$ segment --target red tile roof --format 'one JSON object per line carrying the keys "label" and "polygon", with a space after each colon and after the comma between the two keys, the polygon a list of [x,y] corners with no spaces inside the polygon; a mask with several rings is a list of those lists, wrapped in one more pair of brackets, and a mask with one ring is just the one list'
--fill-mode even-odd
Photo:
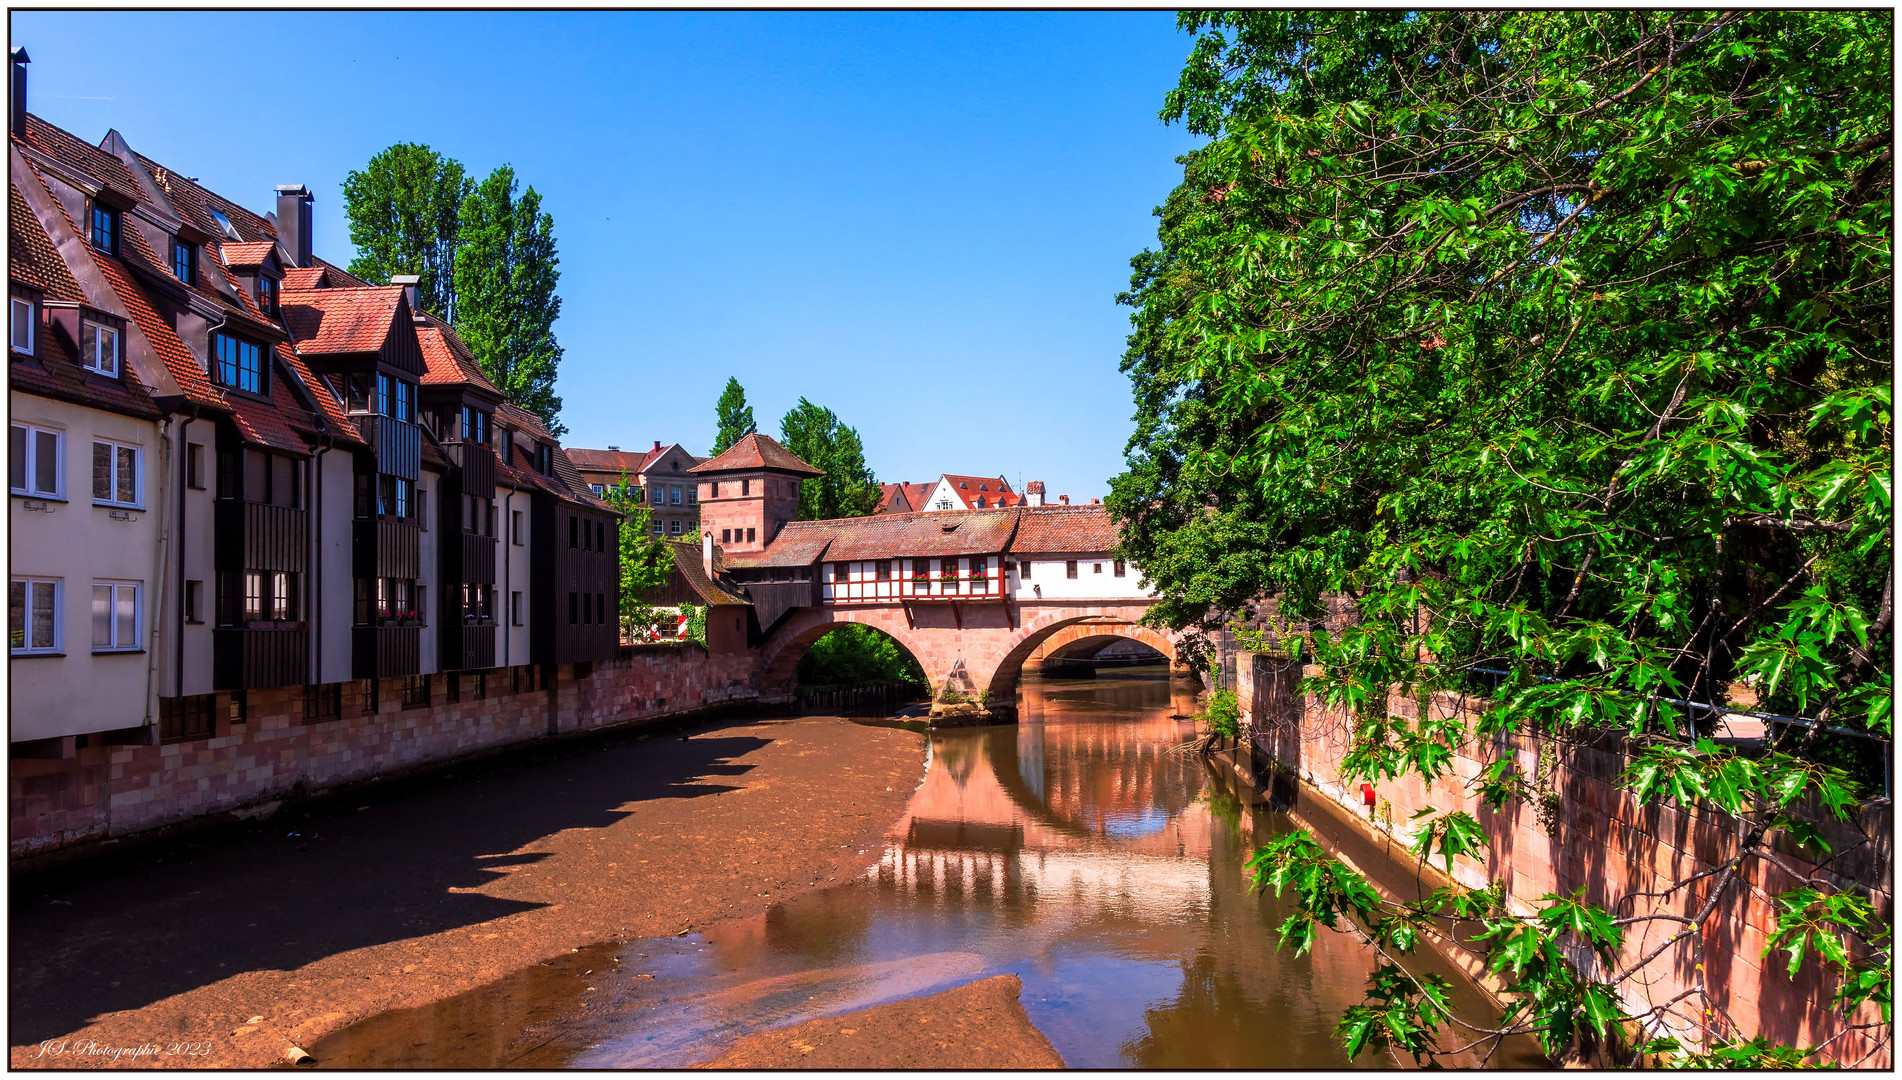
{"label": "red tile roof", "polygon": [[82,171],[125,201],[144,202],[143,189],[120,158],[30,113],[26,117],[26,141],[65,163]]}
{"label": "red tile roof", "polygon": [[324,288],[329,286],[327,267],[321,266],[306,268],[294,267],[286,268],[281,286],[285,290],[299,290]]}
{"label": "red tile roof", "polygon": [[40,290],[47,299],[70,302],[84,302],[85,297],[69,269],[41,225],[28,206],[18,186],[10,178],[9,189],[9,277]]}
{"label": "red tile roof", "polygon": [[743,469],[766,468],[812,476],[822,476],[824,472],[801,460],[774,440],[758,433],[749,433],[721,454],[688,470],[693,473],[710,473]]}
{"label": "red tile roof", "polygon": [[259,266],[268,259],[277,247],[274,241],[240,242],[226,241],[219,246],[223,260],[229,266]]}
{"label": "red tile roof", "polygon": [[329,283],[329,287],[338,288],[353,288],[372,287],[373,283],[352,275],[346,270],[313,255],[314,268],[325,270]]}
{"label": "red tile roof", "polygon": [[343,405],[327,383],[318,378],[288,343],[277,343],[275,350],[279,358],[296,376],[319,406],[328,425],[330,433],[345,444],[366,445],[356,425],[349,417]]}
{"label": "red tile roof", "polygon": [[427,316],[426,321],[417,325],[416,329],[426,367],[421,383],[428,385],[451,385],[470,384],[499,398],[503,395],[488,378],[453,328],[433,316]]}
{"label": "red tile roof", "polygon": [[578,469],[584,472],[598,472],[617,476],[624,471],[631,477],[637,476],[644,469],[647,462],[663,453],[665,449],[634,452],[577,448],[568,448],[567,452]]}
{"label": "red tile roof", "polygon": [[943,478],[964,502],[966,508],[979,509],[977,499],[984,498],[986,507],[1006,507],[1019,505],[1022,501],[1021,497],[1010,492],[1008,483],[1002,477],[984,477],[944,474]]}
{"label": "red tile roof", "polygon": [[1021,523],[1012,546],[1013,551],[1031,553],[1077,552],[1110,552],[1119,543],[1120,535],[1105,506],[1098,504],[1091,505],[1027,507],[1018,509]]}
{"label": "red tile roof", "polygon": [[403,303],[404,289],[398,285],[381,287],[284,290],[280,295],[280,304],[285,322],[302,354],[370,353],[379,351],[391,332]]}
{"label": "red tile roof", "polygon": [[912,512],[924,509],[923,502],[936,485],[931,483],[913,484],[882,484],[880,501],[875,512],[880,514]]}

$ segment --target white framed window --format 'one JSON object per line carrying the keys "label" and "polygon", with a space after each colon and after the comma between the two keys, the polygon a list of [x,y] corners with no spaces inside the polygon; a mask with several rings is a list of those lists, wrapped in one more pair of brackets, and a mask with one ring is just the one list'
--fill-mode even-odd
{"label": "white framed window", "polygon": [[119,506],[138,507],[142,504],[142,476],[140,447],[108,441],[96,440],[92,444],[92,492],[94,502]]}
{"label": "white framed window", "polygon": [[590,488],[595,496],[600,497],[605,494],[605,486],[601,484],[589,484]]}
{"label": "white framed window", "polygon": [[670,505],[681,505],[682,501],[682,493],[681,488],[675,487],[670,489]]}
{"label": "white framed window", "polygon": [[35,348],[35,334],[37,326],[36,306],[31,299],[13,295],[10,299],[10,317],[9,321],[10,345],[13,351],[32,355]]}
{"label": "white framed window", "polygon": [[62,498],[64,432],[57,430],[22,424],[12,424],[10,428],[10,488],[16,494],[47,498]]}
{"label": "white framed window", "polygon": [[671,534],[678,535],[681,533],[681,520],[675,519],[670,521],[669,526],[669,531]]}
{"label": "white framed window", "polygon": [[121,335],[118,329],[104,324],[82,319],[81,324],[81,366],[106,376],[115,377],[119,376],[121,355]]}
{"label": "white framed window", "polygon": [[13,577],[10,582],[9,623],[11,652],[15,654],[47,654],[59,652],[61,623],[59,615],[62,584],[59,579]]}
{"label": "white framed window", "polygon": [[92,593],[93,652],[134,650],[139,648],[140,584],[133,582],[94,582]]}
{"label": "white framed window", "polygon": [[664,524],[657,519],[652,522],[652,529],[653,535],[659,536],[664,534]]}

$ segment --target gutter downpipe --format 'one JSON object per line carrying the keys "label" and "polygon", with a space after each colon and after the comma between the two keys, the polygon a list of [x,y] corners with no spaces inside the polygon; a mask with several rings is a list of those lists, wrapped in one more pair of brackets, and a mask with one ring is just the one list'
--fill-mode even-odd
{"label": "gutter downpipe", "polygon": [[[174,696],[183,698],[183,684],[185,613],[183,601],[186,581],[185,550],[187,527],[186,469],[189,455],[179,455],[178,520],[176,535],[178,596],[177,617],[177,633],[174,639],[174,653],[175,671]],[[182,443],[186,438],[189,425],[200,417],[197,403],[187,402],[187,412],[178,432],[177,439]]]}
{"label": "gutter downpipe", "polygon": [[327,421],[320,414],[319,419],[325,444],[317,448],[314,460],[313,498],[312,515],[315,526],[312,546],[314,550],[314,573],[307,578],[306,586],[309,597],[305,610],[310,613],[314,646],[312,681],[320,686],[323,682],[322,592],[322,568],[324,563],[323,532],[323,456],[331,450],[334,437],[329,433]]}
{"label": "gutter downpipe", "polygon": [[[146,737],[151,739],[157,711],[157,678],[160,661],[159,642],[161,618],[151,618],[149,634],[151,642],[148,648],[149,657],[145,695],[143,726],[148,729]],[[170,504],[162,500],[158,511],[159,531],[153,579],[158,596],[148,609],[163,612],[166,559],[170,529],[169,516]],[[181,461],[181,481],[183,477],[184,456],[175,453],[171,427],[173,416],[162,417],[160,445],[163,453],[173,454]],[[169,461],[162,459],[157,475],[163,478],[169,470]],[[172,489],[165,489],[165,499],[172,497]],[[181,489],[177,494],[182,506],[183,494]],[[179,606],[183,610],[182,593]],[[177,436],[182,438],[183,426]]]}
{"label": "gutter downpipe", "polygon": [[[512,499],[516,489],[511,485],[509,493],[505,497],[504,513],[500,531],[504,534],[501,539],[504,552],[504,591],[512,593],[512,556],[513,536]],[[513,611],[503,599],[497,597],[497,606],[503,609],[501,619],[504,641],[504,667],[510,667],[513,620]]]}

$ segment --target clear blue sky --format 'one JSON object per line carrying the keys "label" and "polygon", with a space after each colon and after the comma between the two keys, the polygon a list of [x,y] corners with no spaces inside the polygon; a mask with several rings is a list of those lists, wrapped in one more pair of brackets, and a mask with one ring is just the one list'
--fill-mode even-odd
{"label": "clear blue sky", "polygon": [[260,212],[273,207],[273,185],[302,181],[316,194],[316,251],[343,265],[352,257],[340,188],[345,174],[394,141],[423,141],[481,175],[506,161],[543,195],[561,247],[560,380],[569,445],[643,447],[658,439],[705,453],[715,431],[713,404],[728,375],[741,379],[763,431],[777,435],[779,417],[803,394],[858,428],[879,479],[921,481],[944,471],[1038,479],[1078,500],[1104,496],[1132,427],[1129,383],[1118,371],[1129,313],[1112,300],[1128,283],[1128,258],[1155,240],[1153,211],[1181,175],[1174,161],[1194,140],[1156,116],[1190,46],[1168,13],[14,13],[11,42],[30,50],[30,109],[94,142],[116,127],[135,149]]}

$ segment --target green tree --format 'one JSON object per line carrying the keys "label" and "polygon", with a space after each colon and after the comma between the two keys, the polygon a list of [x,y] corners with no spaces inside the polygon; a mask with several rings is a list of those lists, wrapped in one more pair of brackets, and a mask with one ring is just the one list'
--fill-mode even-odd
{"label": "green tree", "polygon": [[885,683],[911,683],[923,687],[927,679],[916,659],[892,638],[870,627],[858,624],[845,624],[818,639],[796,666],[798,686],[808,688],[850,688]]}
{"label": "green tree", "polygon": [[473,187],[461,164],[420,144],[398,143],[374,155],[362,171],[348,172],[343,187],[351,239],[358,253],[348,267],[350,273],[376,284],[388,284],[393,275],[417,274],[423,308],[453,324],[458,310],[454,269],[459,236],[459,211]]}
{"label": "green tree", "polygon": [[862,443],[856,430],[843,424],[830,409],[822,408],[803,397],[781,420],[781,442],[791,453],[825,472],[824,476],[803,480],[800,493],[800,516],[804,521],[869,515],[876,509],[879,495],[878,484],[865,462]]}
{"label": "green tree", "polygon": [[562,401],[553,391],[563,352],[552,329],[562,304],[555,292],[560,273],[551,215],[540,210],[540,196],[531,185],[517,197],[518,182],[512,167],[503,164],[482,181],[462,202],[454,278],[459,308],[455,325],[484,371],[509,400],[540,417],[555,436],[566,432],[558,417]]}
{"label": "green tree", "polygon": [[752,410],[746,399],[744,390],[735,377],[730,377],[716,404],[718,429],[711,453],[716,456],[729,448],[741,438],[757,430]]}
{"label": "green tree", "polygon": [[[1260,597],[1322,671],[1307,687],[1356,718],[1348,771],[1357,779],[1444,775],[1455,751],[1513,731],[1570,739],[1608,729],[1628,734],[1638,759],[1625,784],[1641,801],[1715,804],[1743,821],[1743,854],[1698,888],[1736,893],[1772,831],[1818,837],[1806,799],[1839,816],[1853,805],[1852,780],[1878,777],[1891,731],[1892,44],[1887,16],[1856,11],[1439,11],[1186,13],[1180,23],[1197,41],[1162,115],[1210,141],[1183,158],[1184,178],[1160,210],[1159,246],[1132,259],[1132,333],[1123,365],[1138,401],[1137,429],[1109,501],[1130,556],[1163,595],[1151,617],[1174,627],[1215,627]],[[1630,1018],[1633,968],[1587,979],[1567,956],[1615,956],[1636,917],[1615,919],[1579,899],[1549,896],[1531,919],[1508,914],[1495,892],[1450,890],[1421,905],[1387,905],[1367,884],[1297,832],[1256,853],[1257,883],[1297,897],[1282,940],[1303,950],[1319,926],[1350,928],[1382,951],[1382,965],[1339,1031],[1349,1048],[1438,1053],[1437,1031],[1488,1040],[1530,1031],[1555,1055]],[[1886,1038],[1891,964],[1888,930],[1840,891],[1793,895],[1770,949],[1833,971],[1845,1007],[1876,1001]],[[1443,985],[1405,967],[1419,926],[1451,917],[1480,932],[1511,1008],[1493,1024],[1450,1016]],[[1769,712],[1803,716],[1766,752],[1748,757],[1708,739],[1716,714],[1672,701],[1721,704],[1743,679]],[[1478,716],[1408,719],[1386,713],[1392,688],[1485,691],[1490,703]],[[1420,854],[1447,860],[1485,854],[1479,823],[1461,812],[1419,827]],[[1736,1066],[1809,1053],[1713,1037],[1670,1053]],[[1525,787],[1507,754],[1476,783],[1495,806]],[[1678,1031],[1705,1032],[1694,1005],[1660,1004]],[[1700,933],[1714,901],[1663,935],[1672,942]],[[1497,688],[1478,684],[1474,666],[1508,672]]]}
{"label": "green tree", "polygon": [[663,538],[653,533],[650,508],[624,469],[619,482],[604,490],[604,500],[620,514],[618,537],[619,584],[618,609],[623,638],[632,638],[638,629],[652,624],[653,608],[645,599],[650,592],[666,584],[674,568],[674,562]]}

